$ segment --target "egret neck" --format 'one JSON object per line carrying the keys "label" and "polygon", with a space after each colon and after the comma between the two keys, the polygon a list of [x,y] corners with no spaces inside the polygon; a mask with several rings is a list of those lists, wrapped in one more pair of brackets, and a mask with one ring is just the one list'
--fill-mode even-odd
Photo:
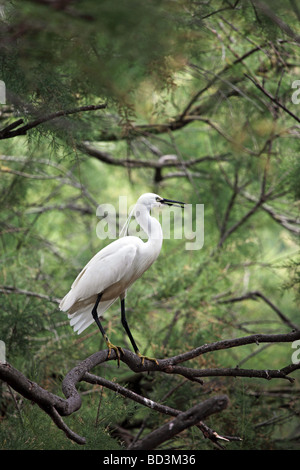
{"label": "egret neck", "polygon": [[163,236],[162,228],[158,220],[150,215],[150,208],[142,204],[137,204],[135,211],[135,217],[137,221],[148,237],[148,240],[145,244],[147,248],[151,253],[151,258],[156,259],[160,252],[162,246]]}

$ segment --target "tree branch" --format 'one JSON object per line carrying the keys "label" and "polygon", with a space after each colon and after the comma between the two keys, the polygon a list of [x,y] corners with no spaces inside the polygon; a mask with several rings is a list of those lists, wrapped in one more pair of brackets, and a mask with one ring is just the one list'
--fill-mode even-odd
{"label": "tree branch", "polygon": [[[226,239],[242,225],[268,200],[272,194],[272,188],[266,193],[266,180],[269,164],[269,158],[268,158],[264,168],[264,171],[262,179],[260,193],[259,197],[256,201],[252,208],[239,220],[229,228],[221,234],[217,247],[218,248],[222,247]],[[243,187],[239,188],[237,186],[237,175],[233,188],[234,193],[232,197],[232,201],[230,201],[229,205],[229,209],[231,209],[231,205],[233,205],[235,198],[237,194]]]}
{"label": "tree branch", "polygon": [[252,77],[247,74],[244,74],[258,89],[274,103],[282,109],[294,119],[299,123],[300,123],[300,119],[291,111],[269,92]]}
{"label": "tree branch", "polygon": [[266,296],[259,291],[252,291],[247,293],[242,296],[219,301],[219,303],[232,303],[250,299],[255,301],[257,297],[261,298],[266,303],[275,311],[284,324],[295,330],[299,330],[299,327],[290,320],[281,312],[279,308],[272,303]]}
{"label": "tree branch", "polygon": [[218,243],[218,248],[222,247],[226,239],[234,232],[252,216],[262,204],[264,201],[264,199],[260,198],[257,202],[243,217],[224,232],[220,239]]}
{"label": "tree branch", "polygon": [[149,434],[143,439],[132,446],[130,450],[147,450],[154,449],[159,445],[173,437],[184,430],[196,424],[200,421],[206,418],[212,414],[217,413],[225,409],[228,405],[229,401],[227,395],[223,395],[210,398],[203,402],[194,406],[185,412],[180,413],[177,417],[170,422],[166,423],[159,428]]}
{"label": "tree branch", "polygon": [[[300,218],[296,216],[293,218],[291,213],[288,215],[282,214],[278,214],[273,207],[267,204],[263,203],[261,207],[265,212],[269,214],[272,219],[279,224],[289,231],[298,235],[300,234]],[[257,198],[249,193],[242,190],[240,194],[248,200],[253,202],[257,202]],[[289,207],[290,213],[291,211],[291,207]]]}
{"label": "tree branch", "polygon": [[214,351],[233,348],[249,344],[272,343],[288,342],[292,342],[300,338],[300,330],[299,330],[284,334],[255,334],[239,338],[235,338],[228,340],[222,340],[217,342],[206,344],[192,350],[169,359],[164,360],[163,364],[166,364],[166,369],[168,365],[172,366],[182,362],[184,362],[204,354]]}
{"label": "tree branch", "polygon": [[11,286],[0,286],[0,293],[7,294],[18,294],[23,295],[36,297],[45,300],[58,304],[59,304],[61,299],[47,295],[26,290]]}
{"label": "tree branch", "polygon": [[40,125],[46,122],[65,116],[82,112],[98,110],[99,109],[103,109],[107,107],[107,104],[102,104],[98,105],[89,105],[71,109],[72,110],[61,110],[38,118],[20,127],[19,126],[24,123],[23,119],[19,119],[11,124],[0,130],[0,140],[5,139],[12,138],[16,136],[25,135],[27,131]]}
{"label": "tree branch", "polygon": [[[157,160],[123,159],[115,158],[110,154],[94,147],[88,142],[82,142],[77,146],[82,152],[91,156],[106,164],[128,168],[148,168],[159,169],[175,167],[178,168],[182,168],[182,162],[178,160],[176,155],[163,155]],[[215,155],[216,156],[207,155],[197,158],[192,158],[184,162],[185,167],[192,167],[198,164],[208,161],[219,161],[226,160],[229,154],[225,154]]]}
{"label": "tree branch", "polygon": [[[121,395],[145,406],[155,411],[171,416],[175,417],[179,415],[181,411],[159,403],[144,397],[116,383],[103,378],[92,374],[87,372],[84,376],[84,380],[89,383],[93,384],[97,384],[105,387]],[[233,440],[240,440],[240,438],[233,436],[221,436],[207,426],[204,422],[200,421],[196,426],[201,430],[205,438],[207,438],[213,442],[219,448],[223,448],[217,441],[219,439],[228,441]],[[133,447],[129,446],[130,450]]]}
{"label": "tree branch", "polygon": [[[89,373],[92,368],[108,360],[118,359],[112,350],[109,359],[107,349],[95,353],[81,362],[66,375],[63,381],[62,389],[66,399],[62,398],[49,392],[30,380],[8,363],[0,363],[0,378],[24,397],[36,403],[49,415],[56,425],[66,433],[67,437],[80,444],[84,444],[85,440],[69,429],[60,417],[69,415],[81,408],[81,398],[76,386],[81,381],[97,383],[112,389],[111,383]],[[209,352],[236,347],[248,344],[291,342],[300,338],[300,330],[285,334],[257,334],[203,345],[185,353],[166,359],[159,360],[158,364],[147,360],[142,364],[140,358],[132,352],[125,349],[121,359],[131,370],[137,373],[151,371],[182,375],[190,380],[199,382],[199,377],[226,376],[238,376],[263,378],[268,380],[276,378],[287,379],[292,383],[293,379],[288,376],[294,371],[300,368],[300,364],[291,364],[279,370],[265,369],[261,370],[241,369],[237,368],[199,369],[177,366],[177,364],[184,362]],[[154,402],[127,390],[126,396],[146,406],[169,415],[177,416],[173,423],[176,432],[198,423],[205,417],[226,407],[228,402],[227,397],[215,397],[185,412],[181,412]],[[161,427],[155,436],[155,431],[142,441],[141,446],[155,445],[162,438]],[[124,390],[118,385],[114,385],[114,390],[125,395]],[[189,420],[192,415],[196,416],[196,419]]]}
{"label": "tree branch", "polygon": [[288,24],[283,21],[280,17],[275,14],[273,9],[272,9],[265,3],[259,0],[252,0],[252,1],[259,10],[270,19],[283,31],[290,37],[296,41],[296,42],[300,43],[300,36],[296,34]]}

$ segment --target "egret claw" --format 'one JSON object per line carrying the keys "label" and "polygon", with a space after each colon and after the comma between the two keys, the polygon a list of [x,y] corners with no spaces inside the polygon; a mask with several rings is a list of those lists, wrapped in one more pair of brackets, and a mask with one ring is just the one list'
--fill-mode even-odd
{"label": "egret claw", "polygon": [[159,364],[156,358],[152,358],[147,356],[142,355],[138,350],[136,353],[141,359],[142,365],[144,365],[145,358],[146,359],[150,361],[155,362],[158,366]]}
{"label": "egret claw", "polygon": [[108,338],[106,338],[106,342],[108,349],[108,354],[107,359],[109,359],[111,354],[111,352],[113,349],[116,353],[118,365],[119,368],[120,364],[120,351],[123,355],[124,353],[124,352],[122,348],[114,345],[110,342]]}

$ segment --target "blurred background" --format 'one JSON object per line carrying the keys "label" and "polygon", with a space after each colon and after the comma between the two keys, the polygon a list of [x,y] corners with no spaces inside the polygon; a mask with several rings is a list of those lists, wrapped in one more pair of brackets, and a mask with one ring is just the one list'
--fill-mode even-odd
{"label": "blurred background", "polygon": [[[61,395],[61,380],[74,365],[105,345],[94,324],[78,337],[57,305],[81,269],[93,255],[111,241],[97,238],[97,206],[107,203],[119,208],[119,196],[125,196],[131,206],[143,192],[152,192],[193,205],[196,219],[196,204],[204,204],[204,246],[198,250],[186,250],[184,237],[165,239],[159,259],[130,290],[127,302],[128,322],[142,353],[159,358],[171,357],[206,343],[257,333],[286,333],[299,326],[299,206],[300,186],[298,85],[294,82],[300,78],[300,4],[297,0],[286,1],[137,1],[19,0],[0,2],[0,79],[4,82],[6,100],[0,106],[0,208],[0,302],[0,339],[5,342],[7,361],[48,390]],[[208,377],[202,386],[178,376],[155,374],[134,374],[123,364],[106,363],[92,372],[119,383],[155,401],[183,410],[217,393],[226,393],[230,399],[230,407],[206,422],[221,435],[238,435],[244,440],[226,444],[227,449],[299,449],[299,376],[292,374],[296,381],[221,377]],[[79,387],[83,397],[83,407],[65,421],[88,441],[84,449],[125,449],[139,432],[143,436],[170,418],[125,399],[108,390],[82,383]],[[67,439],[38,408],[1,383],[0,420],[1,449],[68,449],[81,448]],[[250,369],[279,369],[291,363],[292,348],[290,343],[245,346],[204,355],[186,365],[198,368],[222,368],[239,366]],[[212,445],[195,426],[165,444],[166,449],[211,449]],[[119,304],[113,304],[103,322],[113,343],[132,349],[120,321]]]}

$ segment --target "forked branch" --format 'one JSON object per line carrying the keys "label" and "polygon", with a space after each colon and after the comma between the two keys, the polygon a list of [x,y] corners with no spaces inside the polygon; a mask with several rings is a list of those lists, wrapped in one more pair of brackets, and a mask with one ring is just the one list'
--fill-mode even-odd
{"label": "forked branch", "polygon": [[[135,393],[115,383],[89,373],[92,368],[108,360],[116,360],[116,355],[113,350],[108,358],[107,349],[95,353],[81,362],[66,375],[62,387],[65,399],[49,392],[30,380],[8,363],[0,363],[0,378],[16,391],[26,398],[38,404],[52,419],[57,426],[64,431],[67,437],[79,444],[84,444],[86,439],[73,432],[64,422],[61,417],[69,415],[81,408],[81,397],[77,389],[77,384],[82,381],[107,387],[124,396],[156,411],[175,417],[170,430],[171,434],[165,432],[164,427],[153,431],[141,441],[136,442],[132,448],[139,449],[154,448],[166,440],[190,426],[197,425],[204,435],[214,442],[223,438],[207,427],[202,421],[209,415],[220,411],[227,407],[229,399],[225,396],[217,396],[198,404],[186,411],[180,411],[158,403]],[[263,378],[268,380],[276,378],[286,379],[293,383],[290,373],[300,368],[300,364],[291,364],[280,369],[265,369],[259,370],[234,368],[197,369],[177,365],[210,352],[251,344],[290,342],[300,339],[300,329],[286,334],[258,334],[206,344],[185,353],[166,359],[159,360],[158,364],[147,360],[142,364],[140,358],[130,351],[125,349],[121,359],[131,370],[138,373],[151,371],[172,374],[179,374],[192,381],[202,382],[202,378],[215,376],[252,377]],[[231,440],[227,436],[226,440]]]}

